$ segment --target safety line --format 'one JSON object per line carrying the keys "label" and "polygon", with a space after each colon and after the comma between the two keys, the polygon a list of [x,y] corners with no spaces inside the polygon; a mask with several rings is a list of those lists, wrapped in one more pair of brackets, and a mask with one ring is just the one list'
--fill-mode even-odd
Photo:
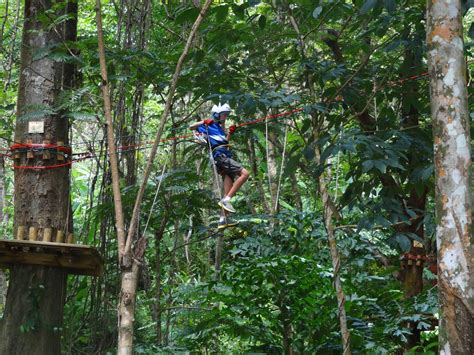
{"label": "safety line", "polygon": [[[9,151],[19,149],[27,149],[29,148],[34,150],[43,149],[55,149],[64,153],[79,157],[72,160],[66,163],[47,166],[13,166],[14,169],[20,169],[43,170],[69,166],[73,163],[83,160],[93,158],[97,156],[88,152],[72,153],[70,146],[59,146],[52,144],[34,144],[16,143],[11,146],[10,149],[0,148],[0,151],[8,152]],[[268,122],[300,112],[304,111],[304,108],[297,108],[292,110],[277,114],[265,116],[261,118],[237,124],[236,127],[243,127],[264,122]],[[124,152],[139,149],[146,149],[147,145],[153,145],[153,140],[141,143],[128,145],[118,146],[117,150],[123,153]],[[387,83],[389,86],[393,86],[402,84],[407,81],[416,80],[428,76],[430,72],[423,72],[423,73]],[[172,141],[177,141],[189,139],[194,137],[193,133],[186,135],[176,136],[165,138],[160,140],[160,143],[166,143]],[[2,157],[12,158],[11,154],[0,153]],[[465,60],[467,64],[474,62],[474,59]],[[74,143],[70,145],[75,145],[80,143]],[[81,144],[86,144],[86,142],[82,142]]]}

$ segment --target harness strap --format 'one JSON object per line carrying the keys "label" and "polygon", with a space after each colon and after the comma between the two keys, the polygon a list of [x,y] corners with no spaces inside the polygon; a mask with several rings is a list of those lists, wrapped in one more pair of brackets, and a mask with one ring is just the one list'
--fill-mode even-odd
{"label": "harness strap", "polygon": [[229,147],[232,145],[228,144],[222,144],[217,146],[213,148],[212,147],[212,152],[213,152],[217,149],[224,147]]}

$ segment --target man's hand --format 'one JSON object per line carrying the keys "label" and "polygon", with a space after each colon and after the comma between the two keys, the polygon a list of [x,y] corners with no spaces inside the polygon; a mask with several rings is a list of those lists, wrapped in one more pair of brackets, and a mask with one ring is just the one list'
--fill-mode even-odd
{"label": "man's hand", "polygon": [[236,125],[231,125],[229,128],[229,134],[232,134],[236,131],[237,127]]}
{"label": "man's hand", "polygon": [[203,119],[203,123],[206,125],[209,125],[215,122],[214,121],[213,119],[205,119],[204,121]]}

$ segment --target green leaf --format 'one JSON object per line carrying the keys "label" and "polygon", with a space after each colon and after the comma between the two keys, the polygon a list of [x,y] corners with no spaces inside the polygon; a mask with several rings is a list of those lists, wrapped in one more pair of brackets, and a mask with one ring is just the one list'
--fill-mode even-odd
{"label": "green leaf", "polygon": [[322,12],[322,6],[319,6],[315,8],[312,13],[313,18],[317,19]]}
{"label": "green leaf", "polygon": [[214,10],[216,14],[216,19],[218,22],[222,22],[227,18],[229,10],[229,5],[225,5],[214,8]]}
{"label": "green leaf", "polygon": [[258,24],[261,30],[262,28],[262,31],[265,27],[266,23],[266,17],[264,15],[260,15],[258,20]]}
{"label": "green leaf", "polygon": [[411,248],[411,242],[409,238],[404,234],[397,234],[395,237],[395,239],[398,244],[403,252],[408,252]]}
{"label": "green leaf", "polygon": [[176,17],[175,22],[177,24],[182,24],[186,22],[194,22],[198,15],[200,10],[196,8],[192,7],[194,8],[190,8],[183,11]]}
{"label": "green leaf", "polygon": [[248,2],[249,6],[253,7],[261,3],[261,0],[248,0]]}
{"label": "green leaf", "polygon": [[375,163],[374,164],[377,169],[383,174],[386,172],[386,164],[383,162],[385,161],[377,160],[373,162]]}
{"label": "green leaf", "polygon": [[374,166],[374,161],[370,160],[369,160],[362,162],[362,168],[363,172],[367,172],[373,168]]}
{"label": "green leaf", "polygon": [[363,5],[360,10],[360,14],[364,15],[365,14],[366,14],[376,6],[378,2],[378,0],[366,0],[364,4]]}

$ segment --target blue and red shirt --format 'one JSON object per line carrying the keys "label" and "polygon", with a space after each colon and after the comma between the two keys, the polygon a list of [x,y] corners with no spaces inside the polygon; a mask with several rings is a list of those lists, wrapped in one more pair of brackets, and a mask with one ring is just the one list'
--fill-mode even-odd
{"label": "blue and red shirt", "polygon": [[226,134],[219,123],[214,121],[214,122],[208,125],[203,124],[197,127],[196,129],[199,133],[207,135],[207,138],[210,144],[213,153],[213,157],[216,158],[220,155],[224,154],[228,157],[233,157],[228,147],[229,142],[226,138]]}

